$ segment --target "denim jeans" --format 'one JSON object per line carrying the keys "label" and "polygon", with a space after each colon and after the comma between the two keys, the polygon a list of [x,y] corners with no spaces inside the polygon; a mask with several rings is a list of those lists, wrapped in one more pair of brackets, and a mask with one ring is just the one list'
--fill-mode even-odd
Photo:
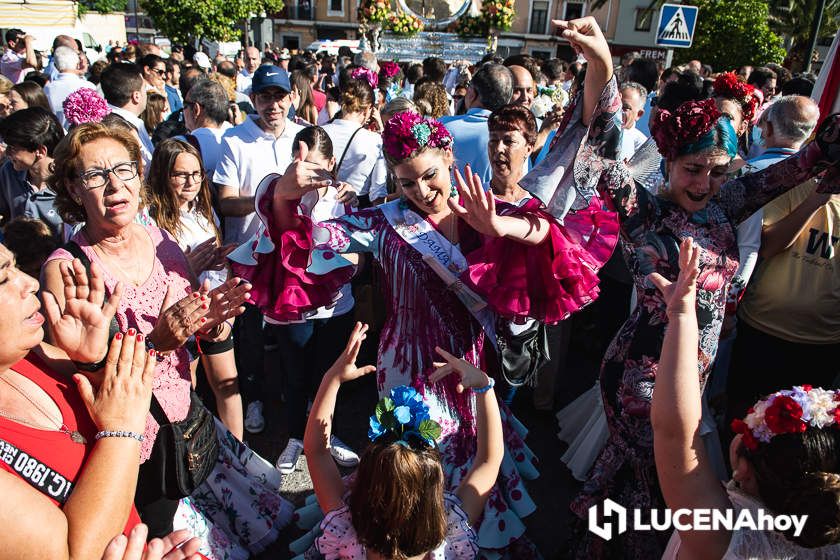
{"label": "denim jeans", "polygon": [[313,398],[324,374],[339,356],[345,347],[355,322],[353,312],[321,319],[311,319],[301,323],[272,326],[277,337],[280,359],[286,374],[285,395],[289,434],[290,438],[303,439],[307,418],[307,407],[309,400]]}

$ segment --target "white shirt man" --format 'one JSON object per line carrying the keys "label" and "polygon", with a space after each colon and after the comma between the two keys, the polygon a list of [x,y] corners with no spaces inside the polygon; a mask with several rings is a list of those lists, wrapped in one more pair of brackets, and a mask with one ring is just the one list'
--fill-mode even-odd
{"label": "white shirt man", "polygon": [[214,182],[219,185],[219,207],[225,218],[225,243],[241,243],[247,241],[258,227],[253,196],[261,180],[270,173],[284,172],[292,161],[293,138],[302,127],[290,121],[287,117],[291,99],[291,86],[286,72],[277,66],[261,66],[254,75],[251,98],[257,112],[241,124],[229,129],[223,137],[221,158],[215,170]]}
{"label": "white shirt man", "polygon": [[148,171],[154,149],[152,142],[143,122],[139,117],[146,107],[147,97],[144,80],[139,70],[135,65],[123,64],[115,64],[105,69],[102,73],[100,79],[100,87],[111,111],[126,120],[135,130],[140,141],[141,154],[144,162],[144,169]]}
{"label": "white shirt man", "polygon": [[236,75],[236,90],[245,94],[250,94],[251,90],[253,76],[260,64],[261,59],[259,51],[254,47],[247,47],[244,52],[244,59],[245,67]]}
{"label": "white shirt man", "polygon": [[51,109],[63,127],[68,129],[68,124],[64,115],[63,103],[70,94],[82,88],[96,90],[97,86],[79,76],[78,71],[80,60],[79,55],[73,50],[65,46],[58,46],[54,54],[54,63],[59,73],[55,80],[51,81],[45,85],[44,92],[49,102]]}
{"label": "white shirt man", "polygon": [[217,82],[209,80],[199,80],[190,88],[185,99],[183,112],[184,122],[187,128],[198,143],[204,168],[210,180],[214,182],[214,174],[222,155],[223,148],[222,144],[223,136],[233,126],[226,120],[228,109],[228,97],[223,87]]}
{"label": "white shirt man", "polygon": [[635,82],[625,82],[621,87],[623,126],[623,131],[621,145],[618,156],[619,160],[626,160],[631,158],[636,151],[647,140],[647,136],[636,128],[636,123],[645,113],[644,109],[647,97],[647,91],[643,86]]}

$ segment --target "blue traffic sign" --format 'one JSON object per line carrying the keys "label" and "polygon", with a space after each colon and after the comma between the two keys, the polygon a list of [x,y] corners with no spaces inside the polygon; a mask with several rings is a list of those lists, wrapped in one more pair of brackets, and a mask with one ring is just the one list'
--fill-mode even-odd
{"label": "blue traffic sign", "polygon": [[690,47],[692,43],[697,21],[698,7],[694,6],[671,4],[664,4],[661,8],[656,38],[656,45],[670,47]]}

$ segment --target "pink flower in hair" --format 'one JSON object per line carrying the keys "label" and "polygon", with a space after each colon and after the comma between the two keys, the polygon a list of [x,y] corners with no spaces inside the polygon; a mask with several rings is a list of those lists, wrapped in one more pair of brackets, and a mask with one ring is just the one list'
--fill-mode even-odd
{"label": "pink flower in hair", "polygon": [[379,63],[380,68],[380,72],[383,76],[387,78],[391,78],[398,75],[401,70],[399,66],[396,62],[388,61],[384,61]]}
{"label": "pink flower in hair", "polygon": [[110,111],[107,102],[94,90],[87,88],[82,88],[70,94],[63,103],[63,109],[65,118],[70,125],[78,125],[90,122],[100,122]]}
{"label": "pink flower in hair", "polygon": [[452,146],[453,139],[448,130],[438,121],[423,118],[417,113],[407,111],[395,114],[386,124],[383,133],[383,146],[388,156],[394,160],[401,161],[409,158],[418,151],[426,147],[445,148]]}
{"label": "pink flower in hair", "polygon": [[377,89],[379,80],[377,74],[367,68],[363,67],[357,67],[352,70],[351,74],[351,78],[364,81],[369,84],[372,89]]}

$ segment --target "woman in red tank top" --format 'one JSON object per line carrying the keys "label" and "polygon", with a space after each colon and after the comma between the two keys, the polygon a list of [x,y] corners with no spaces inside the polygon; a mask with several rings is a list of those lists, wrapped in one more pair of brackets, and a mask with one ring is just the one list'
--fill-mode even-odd
{"label": "woman in red tank top", "polygon": [[[119,301],[119,290],[103,305],[103,279],[96,267],[92,267],[90,283],[80,262],[63,267],[66,303],[62,311],[51,297],[45,301],[45,311],[53,328],[83,344],[99,345],[105,358],[88,377],[81,375],[63,351],[43,342],[43,316],[39,313],[38,282],[16,268],[13,255],[0,244],[0,495],[3,501],[0,510],[0,560],[32,558],[67,559],[100,559],[112,537],[135,526],[140,521],[132,505],[139,467],[140,442],[149,408],[155,358],[153,350],[147,351],[142,335],[131,331],[117,334],[108,350],[108,326]],[[195,551],[198,543],[190,542],[177,553],[179,558]]]}

